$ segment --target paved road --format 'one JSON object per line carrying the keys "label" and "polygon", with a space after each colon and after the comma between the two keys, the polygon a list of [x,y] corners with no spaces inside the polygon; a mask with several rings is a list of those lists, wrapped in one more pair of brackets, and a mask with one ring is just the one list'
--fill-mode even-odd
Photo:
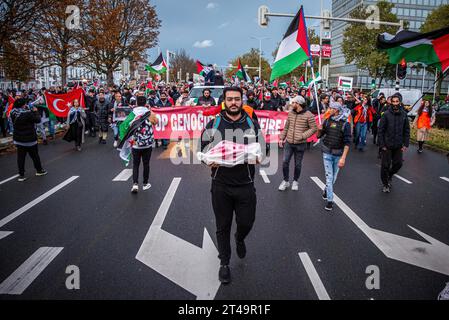
{"label": "paved road", "polygon": [[[27,159],[28,181],[4,180],[16,174],[15,154],[0,156],[0,299],[194,299],[198,298],[219,299],[435,299],[449,279],[449,223],[448,215],[449,166],[444,155],[428,151],[419,156],[414,146],[407,152],[403,169],[395,179],[392,194],[380,193],[380,176],[375,146],[370,145],[364,154],[351,150],[346,167],[340,174],[335,189],[339,200],[332,214],[325,211],[319,186],[325,175],[318,147],[305,153],[299,191],[278,192],[277,188],[282,179],[281,170],[264,178],[258,174],[256,185],[258,198],[256,224],[247,241],[248,255],[243,261],[237,258],[234,250],[231,262],[233,281],[229,286],[217,286],[215,246],[208,245],[207,234],[216,242],[214,220],[210,200],[210,182],[209,169],[202,165],[174,165],[168,157],[169,151],[155,150],[151,162],[151,189],[135,195],[130,194],[131,181],[112,181],[119,175],[127,179],[125,168],[111,142],[99,146],[96,139],[88,138],[82,152],[75,152],[71,144],[58,140],[40,148],[41,157],[49,175],[35,178],[30,159]],[[76,265],[80,272],[80,290],[66,289],[66,267]],[[377,266],[379,271],[379,289],[367,290],[367,266]],[[145,258],[135,259],[140,248]],[[153,221],[162,221],[160,228]]]}

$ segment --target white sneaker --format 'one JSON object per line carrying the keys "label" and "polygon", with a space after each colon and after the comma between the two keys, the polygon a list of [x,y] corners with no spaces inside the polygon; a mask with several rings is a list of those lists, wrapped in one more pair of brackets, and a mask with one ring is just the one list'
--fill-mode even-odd
{"label": "white sneaker", "polygon": [[282,181],[278,189],[280,191],[285,191],[289,186],[290,188],[290,183],[287,181]]}
{"label": "white sneaker", "polygon": [[292,186],[292,188],[290,188],[294,191],[298,191],[299,189],[299,183],[297,181],[293,181]]}
{"label": "white sneaker", "polygon": [[137,193],[139,189],[138,184],[134,184],[131,190],[132,193]]}
{"label": "white sneaker", "polygon": [[147,190],[151,188],[151,184],[149,183],[143,185],[143,190]]}
{"label": "white sneaker", "polygon": [[115,140],[113,144],[113,147],[116,148],[117,148],[118,144],[118,141]]}
{"label": "white sneaker", "polygon": [[87,129],[84,133],[85,133],[86,135],[90,133],[89,132]]}

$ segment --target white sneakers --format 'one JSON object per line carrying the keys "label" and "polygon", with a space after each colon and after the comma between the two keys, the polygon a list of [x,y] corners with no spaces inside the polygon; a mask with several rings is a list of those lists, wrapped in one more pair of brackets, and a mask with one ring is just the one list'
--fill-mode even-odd
{"label": "white sneakers", "polygon": [[[139,187],[138,184],[133,184],[131,191],[133,193],[137,193],[139,191]],[[149,183],[143,185],[143,190],[147,190],[151,188],[151,184]]]}
{"label": "white sneakers", "polygon": [[280,191],[285,191],[289,186],[290,188],[290,183],[287,181],[282,181],[278,189]]}
{"label": "white sneakers", "polygon": [[297,181],[293,181],[292,186],[292,190],[294,191],[298,191],[299,189],[299,183]]}
{"label": "white sneakers", "polygon": [[[290,187],[290,183],[287,181],[282,181],[278,189],[280,191],[284,191],[288,188]],[[299,189],[299,183],[297,181],[293,181],[292,184],[291,189],[294,191],[298,191]]]}
{"label": "white sneakers", "polygon": [[116,148],[118,147],[118,142],[116,139],[113,144],[113,147]]}

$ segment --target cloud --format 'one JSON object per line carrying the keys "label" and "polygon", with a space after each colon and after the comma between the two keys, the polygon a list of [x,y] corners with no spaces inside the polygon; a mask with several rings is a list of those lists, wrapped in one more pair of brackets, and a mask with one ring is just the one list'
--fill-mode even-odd
{"label": "cloud", "polygon": [[202,41],[196,41],[193,45],[194,47],[199,48],[205,48],[213,46],[214,44],[212,40],[204,40]]}
{"label": "cloud", "polygon": [[206,9],[214,9],[218,7],[218,4],[216,3],[211,2],[207,4]]}
{"label": "cloud", "polygon": [[219,25],[218,28],[218,29],[222,29],[225,28],[230,25],[230,24],[229,20],[228,22],[225,22]]}

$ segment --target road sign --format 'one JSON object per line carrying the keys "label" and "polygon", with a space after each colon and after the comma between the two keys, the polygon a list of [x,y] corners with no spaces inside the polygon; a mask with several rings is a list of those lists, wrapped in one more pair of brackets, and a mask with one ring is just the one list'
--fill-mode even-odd
{"label": "road sign", "polygon": [[323,58],[331,58],[332,52],[332,46],[329,44],[323,44],[321,47],[321,53]]}
{"label": "road sign", "polygon": [[338,88],[339,90],[348,91],[352,90],[353,82],[353,78],[351,77],[344,77],[340,76],[338,80]]}
{"label": "road sign", "polygon": [[318,44],[311,44],[310,47],[311,55],[314,56],[320,56],[320,45]]}

